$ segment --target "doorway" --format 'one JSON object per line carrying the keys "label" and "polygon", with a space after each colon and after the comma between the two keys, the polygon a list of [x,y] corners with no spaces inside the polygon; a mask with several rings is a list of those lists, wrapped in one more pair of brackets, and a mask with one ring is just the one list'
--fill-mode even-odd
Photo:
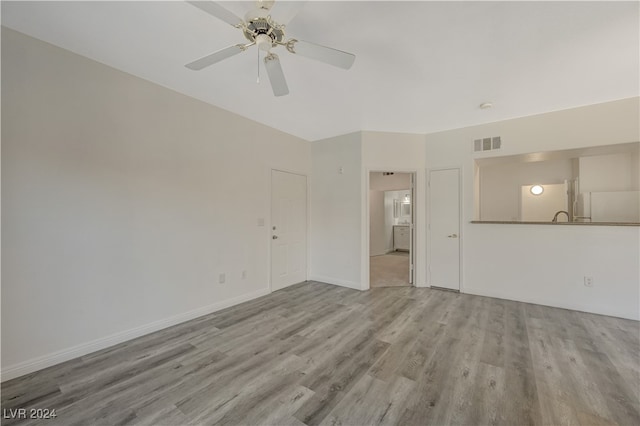
{"label": "doorway", "polygon": [[428,271],[429,283],[432,288],[438,288],[456,291],[460,291],[460,273],[461,265],[460,254],[461,250],[460,223],[461,200],[460,195],[460,168],[448,168],[446,169],[434,169],[429,171],[428,180],[429,195],[428,204],[429,215],[428,230],[429,235],[428,260]]}
{"label": "doorway", "polygon": [[412,286],[414,281],[414,206],[414,192],[415,173],[386,171],[369,173],[369,278],[370,288],[383,287],[405,287]]}
{"label": "doorway", "polygon": [[275,291],[307,280],[307,180],[306,176],[272,169],[271,180],[271,291]]}

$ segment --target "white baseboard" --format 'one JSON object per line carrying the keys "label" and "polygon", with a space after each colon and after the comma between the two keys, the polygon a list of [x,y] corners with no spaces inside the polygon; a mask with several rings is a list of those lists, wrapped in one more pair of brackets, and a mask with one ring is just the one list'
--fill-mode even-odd
{"label": "white baseboard", "polygon": [[361,286],[359,282],[349,281],[325,276],[317,275],[311,275],[308,280],[322,282],[326,283],[345,287],[350,288],[357,290],[362,290]]}
{"label": "white baseboard", "polygon": [[22,362],[2,368],[0,375],[2,382],[52,366],[132,339],[164,329],[241,303],[269,294],[271,290],[267,288],[222,301],[187,312],[107,336]]}
{"label": "white baseboard", "polygon": [[517,297],[512,295],[466,287],[461,289],[461,293],[490,297],[494,298],[527,303],[573,310],[578,311],[635,320],[640,320],[640,313],[636,312],[622,312],[614,308],[599,306],[585,305],[580,303],[564,302],[560,302],[539,298]]}

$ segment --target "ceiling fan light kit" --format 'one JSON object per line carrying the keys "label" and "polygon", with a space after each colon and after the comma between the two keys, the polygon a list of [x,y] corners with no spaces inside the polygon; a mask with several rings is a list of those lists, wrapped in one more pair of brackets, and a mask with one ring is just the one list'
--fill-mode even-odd
{"label": "ceiling fan light kit", "polygon": [[279,46],[284,46],[288,52],[332,65],[344,69],[350,69],[355,60],[355,55],[350,53],[304,41],[292,38],[285,41],[285,26],[274,21],[269,14],[271,8],[274,4],[274,0],[257,0],[256,8],[248,12],[243,20],[230,11],[213,1],[187,1],[192,5],[233,26],[242,30],[245,37],[249,42],[248,44],[239,44],[225,48],[190,63],[185,66],[193,70],[200,70],[244,51],[256,44],[258,49],[267,53],[264,59],[265,67],[275,96],[282,96],[288,94],[289,90],[277,55],[270,50]]}

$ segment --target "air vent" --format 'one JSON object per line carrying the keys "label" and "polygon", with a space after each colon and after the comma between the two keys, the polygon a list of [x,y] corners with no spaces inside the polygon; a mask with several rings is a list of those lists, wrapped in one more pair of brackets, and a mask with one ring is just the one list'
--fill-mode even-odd
{"label": "air vent", "polygon": [[501,148],[501,139],[500,135],[495,137],[490,137],[479,139],[474,139],[474,150],[475,152],[495,150]]}
{"label": "air vent", "polygon": [[492,150],[499,149],[500,149],[501,145],[501,137],[497,136],[492,138]]}

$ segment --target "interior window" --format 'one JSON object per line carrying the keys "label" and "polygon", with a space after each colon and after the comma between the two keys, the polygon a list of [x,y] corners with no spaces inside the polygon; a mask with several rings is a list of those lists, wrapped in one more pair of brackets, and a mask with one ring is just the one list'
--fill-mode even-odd
{"label": "interior window", "polygon": [[640,142],[634,143],[498,157],[476,159],[476,221],[535,222],[581,222],[640,223],[640,183],[639,160]]}

